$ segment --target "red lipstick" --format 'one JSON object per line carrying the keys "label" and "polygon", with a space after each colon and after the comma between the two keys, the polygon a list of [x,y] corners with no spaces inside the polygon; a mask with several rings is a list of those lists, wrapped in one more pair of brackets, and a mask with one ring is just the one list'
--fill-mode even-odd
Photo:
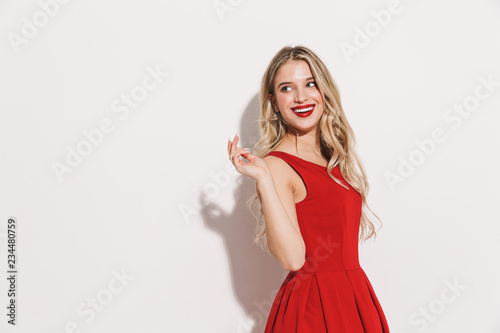
{"label": "red lipstick", "polygon": [[307,117],[310,115],[311,115],[315,108],[315,105],[313,104],[309,104],[307,105],[303,105],[292,108],[292,109],[297,116],[302,117]]}

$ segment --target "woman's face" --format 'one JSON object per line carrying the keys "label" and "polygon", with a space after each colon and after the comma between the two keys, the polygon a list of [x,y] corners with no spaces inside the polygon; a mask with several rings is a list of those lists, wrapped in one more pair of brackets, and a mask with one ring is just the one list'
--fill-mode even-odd
{"label": "woman's face", "polygon": [[276,74],[274,82],[274,95],[269,96],[275,110],[277,108],[282,115],[286,122],[300,132],[308,132],[316,128],[323,113],[324,105],[322,96],[311,73],[309,66],[306,62],[302,60],[290,61],[280,67]]}

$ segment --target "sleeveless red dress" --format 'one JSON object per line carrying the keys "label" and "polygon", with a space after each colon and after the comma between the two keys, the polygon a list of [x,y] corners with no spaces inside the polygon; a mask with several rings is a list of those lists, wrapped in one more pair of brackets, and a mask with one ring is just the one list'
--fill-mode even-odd
{"label": "sleeveless red dress", "polygon": [[346,182],[337,166],[332,170],[332,174],[350,189],[348,191],[329,177],[326,167],[281,151],[274,151],[268,154],[281,158],[291,166],[301,177],[307,190],[307,198],[295,204],[300,230],[306,246],[306,261],[302,268],[297,271],[290,271],[280,288],[271,307],[264,333],[389,333],[389,329],[385,316],[369,280],[359,263],[358,256],[358,239],[361,215],[362,198],[359,193]]}

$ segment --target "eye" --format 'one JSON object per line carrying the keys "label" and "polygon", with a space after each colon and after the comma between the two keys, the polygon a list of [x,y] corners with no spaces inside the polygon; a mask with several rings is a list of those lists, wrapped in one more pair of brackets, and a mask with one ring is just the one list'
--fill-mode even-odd
{"label": "eye", "polygon": [[290,91],[285,89],[289,88],[291,89],[291,87],[289,86],[285,86],[283,87],[282,87],[281,91],[283,92]]}
{"label": "eye", "polygon": [[310,81],[312,82],[308,82],[307,85],[309,85],[309,87],[316,87],[316,82],[314,81]]}

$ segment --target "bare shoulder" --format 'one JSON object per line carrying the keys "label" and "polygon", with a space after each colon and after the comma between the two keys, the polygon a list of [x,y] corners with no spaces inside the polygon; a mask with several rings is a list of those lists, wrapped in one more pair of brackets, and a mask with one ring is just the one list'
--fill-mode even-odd
{"label": "bare shoulder", "polygon": [[263,158],[271,173],[274,180],[282,184],[286,184],[291,189],[293,189],[294,181],[294,171],[288,163],[284,160],[276,156],[268,155]]}
{"label": "bare shoulder", "polygon": [[273,175],[277,175],[285,173],[290,170],[290,167],[288,163],[284,160],[276,156],[272,155],[269,155],[263,158],[263,159]]}

